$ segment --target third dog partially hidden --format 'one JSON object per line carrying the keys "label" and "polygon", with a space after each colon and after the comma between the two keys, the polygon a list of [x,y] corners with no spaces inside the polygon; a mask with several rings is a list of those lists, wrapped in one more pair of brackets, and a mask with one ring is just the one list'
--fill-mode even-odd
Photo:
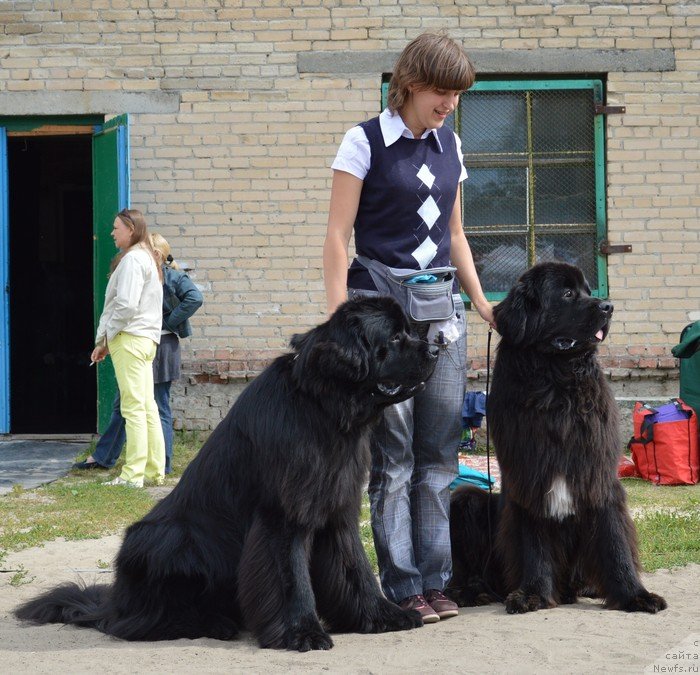
{"label": "third dog partially hidden", "polygon": [[451,528],[454,574],[448,591],[460,605],[479,605],[503,598],[508,613],[523,613],[576,601],[578,595],[602,597],[607,608],[655,613],[667,607],[663,598],[646,590],[639,579],[635,528],[626,508],[625,494],[616,473],[620,450],[616,404],[596,358],[596,347],[607,335],[613,310],[612,303],[593,298],[580,270],[564,263],[541,263],[525,273],[494,312],[501,337],[486,411],[502,476],[502,494],[492,496],[476,488],[461,488],[454,492],[451,508]]}

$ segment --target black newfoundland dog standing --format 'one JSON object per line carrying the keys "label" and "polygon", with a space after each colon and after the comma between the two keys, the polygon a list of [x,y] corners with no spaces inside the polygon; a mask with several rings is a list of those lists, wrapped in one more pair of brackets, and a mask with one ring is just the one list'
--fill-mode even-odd
{"label": "black newfoundland dog standing", "polygon": [[504,599],[508,613],[522,613],[574,602],[579,595],[602,597],[608,608],[655,613],[667,607],[664,598],[647,591],[640,581],[635,529],[626,507],[625,493],[616,475],[620,452],[617,407],[596,358],[596,347],[607,335],[614,305],[592,297],[580,269],[563,263],[541,263],[525,273],[494,312],[501,337],[487,407],[487,415],[502,476],[501,494],[492,496],[476,488],[461,488],[454,492],[451,508],[451,528],[454,574],[449,591],[460,605],[478,605]]}
{"label": "black newfoundland dog standing", "polygon": [[116,560],[115,584],[83,588],[71,583],[56,588],[18,608],[16,617],[35,623],[62,623],[91,627],[125,640],[162,640],[205,637],[232,640],[241,628],[251,629],[262,647],[300,650],[327,649],[334,645],[327,631],[368,633],[408,629],[422,625],[418,612],[407,612],[383,598],[359,539],[359,511],[367,470],[371,429],[385,407],[413,396],[434,371],[438,349],[408,335],[409,325],[399,305],[389,298],[366,298],[345,302],[326,323],[291,340],[293,351],[276,359],[241,395],[184,473],[176,488],[142,519],[129,527]]}

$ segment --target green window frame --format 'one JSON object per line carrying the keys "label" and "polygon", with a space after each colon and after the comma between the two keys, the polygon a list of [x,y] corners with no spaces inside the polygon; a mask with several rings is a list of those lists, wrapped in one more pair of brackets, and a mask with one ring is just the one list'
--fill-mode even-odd
{"label": "green window frame", "polygon": [[603,81],[599,79],[500,80],[480,81],[462,95],[454,126],[461,138],[465,165],[471,177],[463,184],[462,195],[463,224],[486,295],[491,300],[501,300],[520,274],[536,262],[555,259],[578,264],[584,271],[595,296],[607,297],[607,264],[599,248],[607,229],[605,204],[604,117],[596,112],[596,105],[603,103]]}
{"label": "green window frame", "polygon": [[[491,300],[501,300],[522,272],[538,261],[556,259],[576,264],[583,269],[594,295],[607,298],[608,290],[606,258],[600,251],[600,243],[607,238],[605,178],[604,115],[596,113],[596,106],[603,103],[604,89],[603,79],[550,79],[535,80],[493,79],[477,82],[461,96],[460,105],[447,122],[461,138],[464,161],[469,177],[462,185],[462,220],[486,296]],[[382,82],[382,106],[387,105],[388,81]]]}

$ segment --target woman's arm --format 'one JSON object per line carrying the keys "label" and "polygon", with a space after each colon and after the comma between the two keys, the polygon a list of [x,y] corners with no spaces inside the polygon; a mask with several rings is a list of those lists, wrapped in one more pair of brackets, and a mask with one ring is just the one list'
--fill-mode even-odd
{"label": "woman's arm", "polygon": [[147,271],[142,260],[138,257],[135,251],[127,253],[122,259],[113,274],[117,275],[111,314],[107,322],[106,334],[112,336],[125,329],[138,312],[145,282]]}
{"label": "woman's arm", "polygon": [[[190,318],[199,308],[203,303],[203,297],[201,293],[194,283],[186,273],[182,272],[174,271],[177,277],[174,283],[174,293],[180,303],[166,316],[164,314],[164,327],[171,332],[176,332],[177,327]],[[166,269],[165,274],[169,274]]]}
{"label": "woman's arm", "polygon": [[458,189],[453,210],[449,222],[451,241],[451,262],[457,269],[457,275],[461,285],[468,295],[470,300],[482,318],[494,326],[493,309],[483,292],[474,263],[472,253],[463,230],[461,215],[460,189]]}
{"label": "woman's arm", "polygon": [[359,204],[363,181],[348,172],[335,170],[333,175],[327,231],[323,251],[323,266],[328,312],[332,313],[347,297],[348,248]]}
{"label": "woman's arm", "polygon": [[107,344],[107,339],[106,335],[108,322],[111,311],[108,305],[107,299],[105,302],[105,306],[99,320],[95,340],[95,345],[98,347],[102,347],[106,348]]}

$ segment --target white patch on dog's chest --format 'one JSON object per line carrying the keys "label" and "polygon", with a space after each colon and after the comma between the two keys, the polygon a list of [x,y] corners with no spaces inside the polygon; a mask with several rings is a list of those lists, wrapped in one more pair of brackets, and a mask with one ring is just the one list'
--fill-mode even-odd
{"label": "white patch on dog's chest", "polygon": [[553,481],[550,489],[546,494],[546,507],[548,516],[561,521],[565,518],[575,513],[573,499],[563,476],[556,476]]}

